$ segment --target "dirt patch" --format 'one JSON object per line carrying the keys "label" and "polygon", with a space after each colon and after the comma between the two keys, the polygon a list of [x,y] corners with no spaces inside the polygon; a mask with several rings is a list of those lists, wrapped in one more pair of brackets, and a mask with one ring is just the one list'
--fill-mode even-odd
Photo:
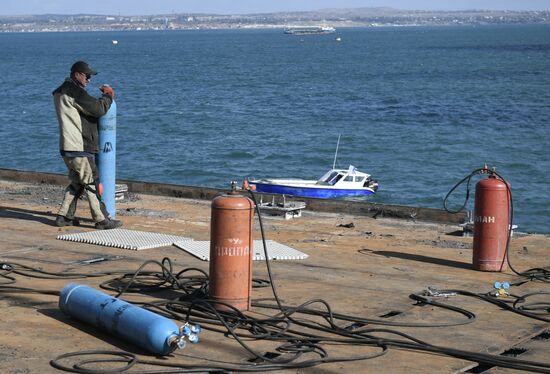
{"label": "dirt patch", "polygon": [[459,241],[443,240],[438,238],[437,240],[424,240],[418,241],[418,243],[427,245],[440,248],[451,249],[472,249],[473,246],[472,243],[461,242]]}

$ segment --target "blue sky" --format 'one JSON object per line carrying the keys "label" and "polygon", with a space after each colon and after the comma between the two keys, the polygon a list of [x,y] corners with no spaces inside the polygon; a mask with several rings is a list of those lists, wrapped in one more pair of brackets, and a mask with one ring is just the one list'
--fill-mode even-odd
{"label": "blue sky", "polygon": [[78,13],[136,15],[178,13],[202,13],[235,14],[262,13],[266,12],[312,10],[328,8],[376,7],[385,6],[401,9],[432,10],[453,10],[476,9],[499,10],[550,10],[550,0],[92,0],[88,1],[68,0],[0,0],[0,15],[44,14],[48,13],[63,14],[74,14]]}

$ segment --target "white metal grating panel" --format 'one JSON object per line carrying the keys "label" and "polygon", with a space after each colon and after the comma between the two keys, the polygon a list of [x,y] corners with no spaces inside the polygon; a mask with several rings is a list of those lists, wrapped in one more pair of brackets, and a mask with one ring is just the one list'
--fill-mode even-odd
{"label": "white metal grating panel", "polygon": [[[297,250],[272,240],[266,240],[266,242],[269,259],[274,260],[297,260],[306,259],[308,255]],[[174,242],[174,245],[182,249],[200,259],[204,261],[209,261],[210,255],[210,241],[183,241],[181,242]],[[253,240],[253,249],[254,251],[253,260],[265,260],[262,240]]]}
{"label": "white metal grating panel", "polygon": [[57,240],[64,240],[113,247],[134,250],[140,250],[153,248],[171,245],[176,242],[183,242],[192,240],[193,239],[179,236],[123,229],[114,229],[110,230],[99,230],[87,232],[61,235],[57,236]]}

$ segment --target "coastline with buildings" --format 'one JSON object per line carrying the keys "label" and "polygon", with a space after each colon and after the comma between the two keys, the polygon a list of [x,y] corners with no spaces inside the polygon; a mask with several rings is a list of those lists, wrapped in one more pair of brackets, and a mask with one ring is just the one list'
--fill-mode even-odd
{"label": "coastline with buildings", "polygon": [[130,31],[153,30],[189,30],[212,29],[274,29],[295,26],[309,26],[322,24],[337,28],[348,27],[409,26],[487,25],[500,24],[550,24],[550,11],[490,11],[486,10],[446,11],[401,10],[390,8],[355,8],[353,9],[329,9],[306,12],[287,12],[235,15],[176,13],[171,14],[126,16],[118,15],[102,15],[84,14],[68,15],[50,14],[38,15],[0,16],[0,32],[47,32],[80,31]]}

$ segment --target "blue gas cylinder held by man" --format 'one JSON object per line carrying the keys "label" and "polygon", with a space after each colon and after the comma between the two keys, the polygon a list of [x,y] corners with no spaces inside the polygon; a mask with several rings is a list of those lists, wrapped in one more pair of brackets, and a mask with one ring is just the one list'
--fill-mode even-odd
{"label": "blue gas cylinder held by man", "polygon": [[116,102],[113,100],[110,108],[105,115],[99,118],[99,144],[98,165],[100,185],[100,189],[101,198],[111,218],[115,219],[116,215],[115,199],[116,189],[116,121],[117,109]]}

